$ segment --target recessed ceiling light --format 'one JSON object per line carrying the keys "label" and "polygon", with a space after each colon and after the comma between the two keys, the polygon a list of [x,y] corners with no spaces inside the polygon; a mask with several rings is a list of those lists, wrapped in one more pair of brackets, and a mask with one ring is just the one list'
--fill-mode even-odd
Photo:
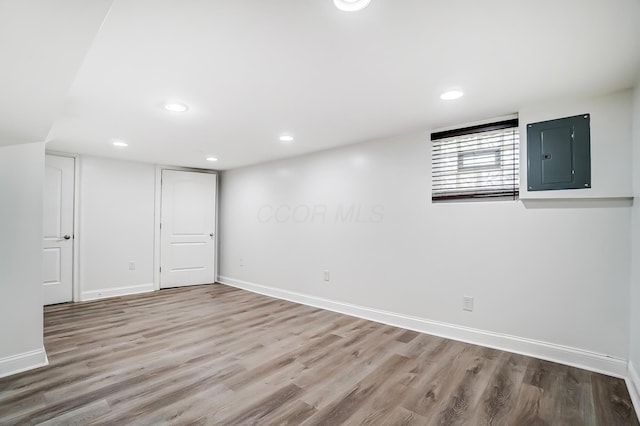
{"label": "recessed ceiling light", "polygon": [[369,5],[370,0],[334,0],[334,5],[340,10],[349,12],[358,11],[363,9]]}
{"label": "recessed ceiling light", "polygon": [[451,90],[441,94],[440,97],[443,100],[455,100],[460,98],[465,94],[460,90]]}
{"label": "recessed ceiling light", "polygon": [[176,102],[172,102],[168,103],[164,103],[164,109],[171,112],[185,112],[189,109],[188,106],[182,103]]}
{"label": "recessed ceiling light", "polygon": [[125,142],[120,140],[116,140],[112,141],[113,146],[118,147],[126,147],[129,145]]}
{"label": "recessed ceiling light", "polygon": [[290,135],[283,135],[279,137],[280,141],[285,142],[292,142],[294,141],[294,137]]}
{"label": "recessed ceiling light", "polygon": [[206,158],[207,161],[214,162],[218,161],[218,158],[216,157],[210,156]]}

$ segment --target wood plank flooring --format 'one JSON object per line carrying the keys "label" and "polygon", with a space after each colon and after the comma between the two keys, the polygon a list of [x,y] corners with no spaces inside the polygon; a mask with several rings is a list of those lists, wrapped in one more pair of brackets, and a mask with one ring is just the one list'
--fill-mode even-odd
{"label": "wood plank flooring", "polygon": [[51,365],[0,380],[0,424],[84,424],[310,425],[639,425],[623,380],[528,357],[435,337],[292,303],[217,284],[161,291],[147,294],[45,308],[45,344]]}

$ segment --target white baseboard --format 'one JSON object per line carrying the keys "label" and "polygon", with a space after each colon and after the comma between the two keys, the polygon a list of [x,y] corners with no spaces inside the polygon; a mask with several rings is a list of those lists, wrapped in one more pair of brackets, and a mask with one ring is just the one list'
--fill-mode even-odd
{"label": "white baseboard", "polygon": [[234,279],[229,277],[219,276],[217,281],[223,284],[265,295],[378,322],[402,328],[469,343],[539,358],[621,378],[627,378],[627,360],[576,348],[504,334],[425,319],[312,296]]}
{"label": "white baseboard", "polygon": [[80,300],[85,301],[95,300],[105,298],[121,296],[134,294],[154,291],[154,283],[148,283],[146,284],[141,284],[137,285],[113,288],[102,289],[82,292]]}
{"label": "white baseboard", "polygon": [[35,350],[10,356],[2,358],[0,358],[0,378],[12,375],[48,365],[48,360],[44,346],[42,348]]}
{"label": "white baseboard", "polygon": [[636,413],[636,414],[640,420],[640,376],[633,363],[629,360],[628,367],[628,375],[626,379],[627,385]]}

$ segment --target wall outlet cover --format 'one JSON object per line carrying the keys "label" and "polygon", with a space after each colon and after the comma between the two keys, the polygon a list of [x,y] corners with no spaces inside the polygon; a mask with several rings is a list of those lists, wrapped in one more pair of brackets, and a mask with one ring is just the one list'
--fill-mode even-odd
{"label": "wall outlet cover", "polygon": [[466,296],[464,297],[463,298],[463,310],[468,311],[473,311],[473,297],[470,297]]}

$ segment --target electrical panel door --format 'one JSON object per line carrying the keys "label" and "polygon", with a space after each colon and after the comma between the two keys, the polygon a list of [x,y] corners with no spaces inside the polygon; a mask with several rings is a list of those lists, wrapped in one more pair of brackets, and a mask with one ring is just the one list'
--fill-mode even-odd
{"label": "electrical panel door", "polygon": [[530,124],[527,125],[527,186],[529,191],[591,188],[590,145],[590,114],[581,115]]}

